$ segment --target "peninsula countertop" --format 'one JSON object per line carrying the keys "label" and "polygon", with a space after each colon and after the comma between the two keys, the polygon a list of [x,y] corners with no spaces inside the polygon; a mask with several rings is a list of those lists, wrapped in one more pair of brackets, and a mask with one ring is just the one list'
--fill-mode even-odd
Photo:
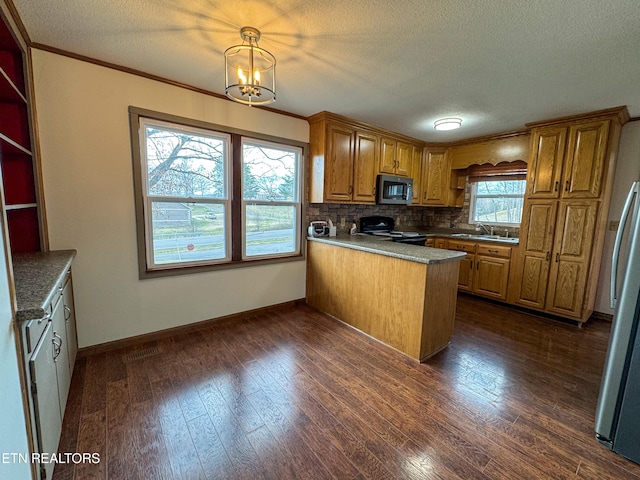
{"label": "peninsula countertop", "polygon": [[338,246],[382,255],[425,264],[431,264],[442,263],[462,259],[467,253],[394,242],[388,238],[374,236],[363,234],[357,234],[355,235],[339,235],[335,237],[308,237],[308,241],[314,241]]}
{"label": "peninsula countertop", "polygon": [[76,254],[76,250],[58,250],[54,251],[17,254],[13,256],[13,269],[17,303],[16,320],[22,321],[42,318],[45,314],[46,307],[55,293],[55,289],[69,269]]}

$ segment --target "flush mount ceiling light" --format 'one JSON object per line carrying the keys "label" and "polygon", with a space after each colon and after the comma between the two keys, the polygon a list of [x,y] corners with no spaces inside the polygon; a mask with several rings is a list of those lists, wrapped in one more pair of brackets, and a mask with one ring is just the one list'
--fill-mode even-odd
{"label": "flush mount ceiling light", "polygon": [[225,94],[232,100],[249,105],[264,105],[274,102],[276,98],[275,81],[275,71],[276,59],[272,54],[257,45],[261,35],[260,31],[253,27],[242,27],[239,34],[243,40],[243,44],[230,47],[224,52],[225,60]]}
{"label": "flush mount ceiling light", "polygon": [[434,122],[434,129],[443,131],[446,130],[451,130],[455,129],[460,128],[462,121],[463,120],[459,118],[452,117],[450,118],[446,118],[440,119]]}

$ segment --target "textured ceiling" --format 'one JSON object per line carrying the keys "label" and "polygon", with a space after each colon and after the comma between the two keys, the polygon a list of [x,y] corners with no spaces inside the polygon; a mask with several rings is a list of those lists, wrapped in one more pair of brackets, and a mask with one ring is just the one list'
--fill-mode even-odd
{"label": "textured ceiling", "polygon": [[[428,141],[448,141],[524,128],[524,123],[627,104],[632,116],[640,116],[640,3],[636,0],[419,0],[415,1],[363,0],[262,0],[58,0],[54,1],[12,0],[33,42],[146,72],[221,94],[224,93],[224,49],[241,42],[239,28],[248,25],[262,30],[260,45],[277,57],[277,101],[270,107],[307,117],[324,109]],[[462,116],[463,128],[452,132],[435,132],[433,121],[444,116]]]}

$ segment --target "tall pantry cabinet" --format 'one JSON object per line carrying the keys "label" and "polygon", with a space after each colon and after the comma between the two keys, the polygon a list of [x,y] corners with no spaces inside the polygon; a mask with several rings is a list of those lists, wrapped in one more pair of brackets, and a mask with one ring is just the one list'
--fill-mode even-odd
{"label": "tall pantry cabinet", "polygon": [[511,283],[509,295],[512,303],[583,322],[587,320],[593,311],[617,151],[622,126],[629,119],[626,106],[575,117],[528,125],[533,129],[522,224],[520,234],[520,247],[515,269],[515,279]]}

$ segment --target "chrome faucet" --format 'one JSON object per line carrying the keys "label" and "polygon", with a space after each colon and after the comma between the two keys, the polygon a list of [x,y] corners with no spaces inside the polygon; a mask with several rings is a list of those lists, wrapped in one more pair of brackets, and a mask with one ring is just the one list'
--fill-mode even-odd
{"label": "chrome faucet", "polygon": [[485,231],[485,233],[493,236],[494,234],[494,227],[492,226],[489,228],[483,224],[479,222],[477,222],[476,225],[476,230],[481,229]]}

